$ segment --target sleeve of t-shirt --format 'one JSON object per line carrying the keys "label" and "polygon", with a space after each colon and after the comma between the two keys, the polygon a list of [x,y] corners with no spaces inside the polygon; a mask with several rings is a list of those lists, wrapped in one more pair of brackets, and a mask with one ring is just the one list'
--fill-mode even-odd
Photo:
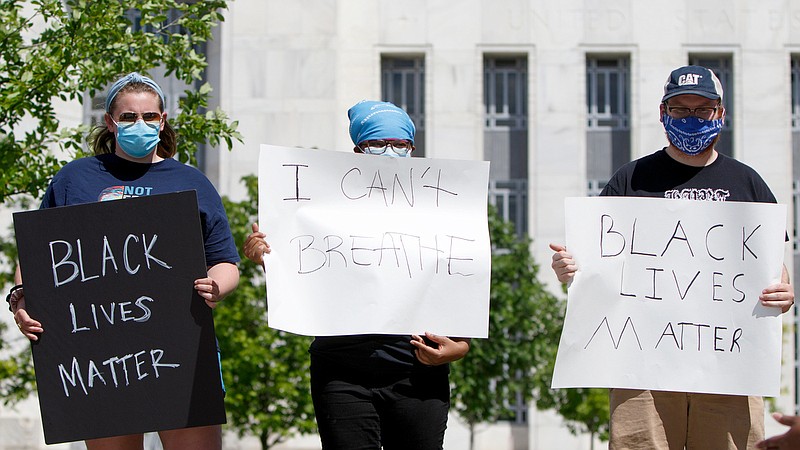
{"label": "sleeve of t-shirt", "polygon": [[[754,170],[752,170],[753,181],[756,198],[756,202],[771,203],[778,203],[776,198],[767,184],[759,174]],[[785,236],[785,242],[789,242],[790,240],[787,229]]]}
{"label": "sleeve of t-shirt", "polygon": [[[63,206],[63,182],[57,173],[50,181],[40,204],[40,209],[49,208],[59,206]],[[62,198],[62,202],[59,202],[59,198]]]}
{"label": "sleeve of t-shirt", "polygon": [[52,184],[49,184],[42,199],[42,201],[40,205],[40,209],[50,208],[54,206],[54,195],[53,191]]}
{"label": "sleeve of t-shirt", "polygon": [[75,195],[83,192],[82,188],[90,185],[95,178],[92,173],[87,171],[86,162],[90,159],[86,158],[82,158],[69,162],[64,166],[51,178],[40,205],[40,209],[65,206],[85,201],[85,196]]}
{"label": "sleeve of t-shirt", "polygon": [[206,263],[210,267],[216,264],[226,262],[234,264],[241,261],[232,235],[227,217],[221,199],[211,183],[207,182],[198,187],[198,199],[200,203],[201,217],[203,221],[203,233]]}
{"label": "sleeve of t-shirt", "polygon": [[209,267],[222,262],[235,263],[239,262],[240,260],[224,209],[223,210],[221,202],[218,211],[213,211],[206,216],[206,230],[204,238],[206,262]]}
{"label": "sleeve of t-shirt", "polygon": [[622,184],[626,177],[623,172],[623,168],[620,168],[611,178],[601,191],[600,196],[622,196],[624,191]]}
{"label": "sleeve of t-shirt", "polygon": [[778,203],[776,198],[767,184],[754,170],[754,186],[758,202],[771,203]]}

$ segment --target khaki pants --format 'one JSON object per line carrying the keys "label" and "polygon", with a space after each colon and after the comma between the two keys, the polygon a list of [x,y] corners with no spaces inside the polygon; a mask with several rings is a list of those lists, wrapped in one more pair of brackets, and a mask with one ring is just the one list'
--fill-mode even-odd
{"label": "khaki pants", "polygon": [[637,449],[646,450],[739,450],[755,448],[755,443],[764,438],[764,412],[763,399],[759,397],[619,389],[610,389],[611,422],[609,450]]}

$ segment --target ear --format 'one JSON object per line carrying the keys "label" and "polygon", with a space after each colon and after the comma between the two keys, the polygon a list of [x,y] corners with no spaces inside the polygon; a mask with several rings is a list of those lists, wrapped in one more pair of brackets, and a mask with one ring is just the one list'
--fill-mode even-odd
{"label": "ear", "polygon": [[108,130],[114,133],[116,132],[116,125],[112,119],[112,116],[107,111],[104,115],[104,119],[106,126]]}
{"label": "ear", "polygon": [[168,115],[166,111],[165,111],[161,113],[162,118],[160,126],[159,131],[160,132],[164,130]]}
{"label": "ear", "polygon": [[664,102],[661,102],[659,106],[659,121],[663,123],[663,115],[666,114],[666,106]]}

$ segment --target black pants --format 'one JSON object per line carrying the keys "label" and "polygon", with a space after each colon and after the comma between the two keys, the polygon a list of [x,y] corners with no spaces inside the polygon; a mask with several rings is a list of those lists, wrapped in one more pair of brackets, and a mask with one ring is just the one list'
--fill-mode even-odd
{"label": "black pants", "polygon": [[311,392],[323,450],[380,450],[438,450],[442,449],[449,407],[449,384],[447,371],[425,371],[401,378],[390,375],[359,375],[316,362],[312,355],[311,372]]}

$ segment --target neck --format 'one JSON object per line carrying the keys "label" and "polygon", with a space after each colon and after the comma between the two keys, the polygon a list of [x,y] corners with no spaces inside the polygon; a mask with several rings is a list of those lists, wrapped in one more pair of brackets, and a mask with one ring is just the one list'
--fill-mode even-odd
{"label": "neck", "polygon": [[150,164],[162,161],[164,158],[158,156],[158,152],[154,150],[149,154],[142,158],[136,158],[132,157],[119,148],[116,148],[115,154],[121,158],[132,162]]}
{"label": "neck", "polygon": [[694,167],[703,167],[712,164],[717,158],[718,154],[713,145],[701,152],[695,155],[689,155],[683,152],[671,144],[666,149],[667,154],[673,159],[680,163]]}

